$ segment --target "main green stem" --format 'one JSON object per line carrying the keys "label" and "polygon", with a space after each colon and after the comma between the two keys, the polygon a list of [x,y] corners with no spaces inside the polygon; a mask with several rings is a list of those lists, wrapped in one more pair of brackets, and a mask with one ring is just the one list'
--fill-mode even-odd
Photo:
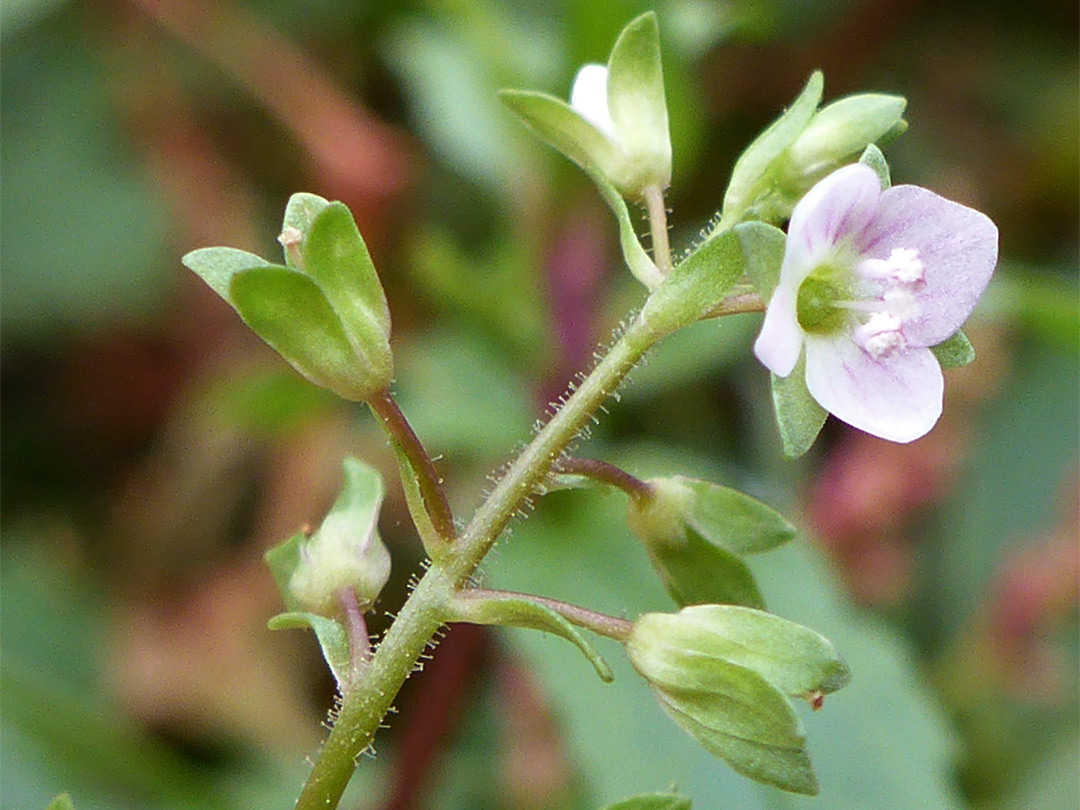
{"label": "main green stem", "polygon": [[639,315],[604,357],[516,459],[449,550],[428,569],[379,644],[360,682],[344,697],[331,731],[296,804],[297,810],[323,810],[336,807],[361,755],[371,744],[377,730],[403,684],[443,623],[444,609],[458,589],[465,584],[515,513],[543,480],[552,465],[650,347],[664,336]]}

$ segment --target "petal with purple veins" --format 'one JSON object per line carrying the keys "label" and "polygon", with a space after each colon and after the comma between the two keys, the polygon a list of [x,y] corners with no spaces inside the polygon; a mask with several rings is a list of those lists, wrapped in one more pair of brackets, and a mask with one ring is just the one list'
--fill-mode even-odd
{"label": "petal with purple veins", "polygon": [[808,390],[817,402],[843,421],[870,434],[892,441],[906,443],[923,436],[933,428],[942,411],[943,377],[939,364],[928,348],[911,348],[900,350],[876,360],[857,345],[850,335],[844,334],[838,336],[822,337],[806,335],[806,379]]}
{"label": "petal with purple veins", "polygon": [[865,258],[886,258],[896,248],[917,250],[924,269],[925,281],[914,289],[917,312],[905,321],[904,335],[910,345],[924,347],[935,345],[950,337],[968,318],[988,283],[997,261],[998,231],[992,221],[982,213],[943,198],[927,189],[907,185],[894,187],[882,193],[875,213],[855,245]]}
{"label": "petal with purple veins", "polygon": [[788,230],[787,251],[781,273],[781,284],[787,282],[797,284],[844,239],[857,236],[870,221],[881,193],[880,181],[873,170],[863,164],[853,164],[836,171],[814,186],[794,208]]}

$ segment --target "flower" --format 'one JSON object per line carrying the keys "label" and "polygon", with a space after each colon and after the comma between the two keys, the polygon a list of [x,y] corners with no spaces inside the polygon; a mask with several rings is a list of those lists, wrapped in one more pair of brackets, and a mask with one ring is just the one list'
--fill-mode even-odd
{"label": "flower", "polygon": [[754,350],[760,361],[780,378],[793,372],[805,347],[805,380],[810,394],[824,408],[851,425],[879,437],[903,443],[922,437],[934,426],[942,411],[943,378],[940,366],[930,348],[952,336],[967,319],[989,281],[997,260],[997,228],[987,216],[916,186],[897,186],[883,191],[876,172],[863,164],[854,164],[835,171],[813,187],[793,209],[778,285],[773,293]]}

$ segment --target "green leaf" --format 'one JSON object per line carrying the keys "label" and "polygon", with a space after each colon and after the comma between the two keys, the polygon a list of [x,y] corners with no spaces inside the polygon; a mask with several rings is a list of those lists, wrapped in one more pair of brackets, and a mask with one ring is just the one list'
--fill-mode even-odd
{"label": "green leaf", "polygon": [[670,182],[671,150],[667,109],[663,81],[658,24],[655,12],[647,12],[630,22],[620,34],[611,52],[608,63],[608,106],[617,139],[626,152],[656,167],[662,167],[661,174],[655,181],[663,188]]}
{"label": "green leaf", "polygon": [[783,231],[776,227],[760,221],[740,223],[733,230],[739,240],[744,256],[746,274],[764,301],[769,302],[778,283],[786,245],[786,236]]}
{"label": "green leaf", "polygon": [[598,172],[623,192],[628,180],[623,153],[612,141],[583,118],[563,100],[542,92],[515,90],[500,90],[498,96],[537,136],[585,170]]}
{"label": "green leaf", "polygon": [[381,363],[374,367],[368,358],[359,358],[340,321],[319,286],[305,274],[282,266],[268,265],[235,272],[231,279],[229,297],[246,324],[310,381],[331,390],[346,399],[363,402],[387,384],[392,371],[386,364],[390,358],[375,358]]}
{"label": "green leaf", "polygon": [[739,491],[704,481],[676,476],[674,480],[691,491],[694,495],[686,520],[707,542],[739,555],[753,554],[768,551],[795,538],[797,529],[780,514],[765,504]]}
{"label": "green leaf", "polygon": [[184,255],[180,260],[184,265],[198,275],[220,296],[233,306],[230,294],[230,286],[233,275],[238,272],[256,267],[271,266],[269,262],[254,254],[242,250],[226,247],[210,247],[194,250]]}
{"label": "green leaf", "polygon": [[692,802],[690,798],[673,793],[652,793],[627,798],[607,806],[602,810],[691,810]]}
{"label": "green leaf", "polygon": [[723,213],[725,218],[738,218],[750,208],[759,194],[764,190],[762,181],[768,179],[771,166],[795,141],[810,122],[820,102],[823,90],[823,73],[815,71],[800,94],[786,111],[754,140],[738,159],[732,171],[732,177],[724,196]]}
{"label": "green leaf", "polygon": [[267,623],[267,627],[272,630],[289,629],[310,629],[314,630],[326,661],[332,672],[340,688],[347,690],[351,680],[349,640],[344,626],[336,620],[306,612],[288,612],[274,615]]}
{"label": "green leaf", "polygon": [[958,331],[941,343],[930,347],[941,366],[946,369],[961,367],[967,365],[975,359],[975,351],[973,346],[962,331]]}
{"label": "green leaf", "polygon": [[812,397],[806,386],[805,377],[805,353],[789,375],[783,378],[771,374],[772,396],[776,418],[782,441],[784,456],[795,459],[809,450],[824,424],[828,414]]}
{"label": "green leaf", "polygon": [[[805,697],[817,692],[828,694],[845,686],[850,680],[850,671],[829,640],[809,628],[765,612],[746,607],[726,605],[705,604],[683,608],[678,614],[648,613],[638,619],[634,631],[635,637],[647,638],[650,650],[663,657],[665,667],[672,673],[672,681],[663,684],[674,687],[684,685],[692,672],[706,678],[713,661],[722,660],[751,669],[789,697]],[[659,676],[653,675],[650,680],[659,681]]]}
{"label": "green leaf", "polygon": [[726,231],[708,239],[680,262],[649,298],[641,314],[659,334],[669,334],[698,320],[730,291],[744,271],[745,260],[740,241],[733,231]]}
{"label": "green leaf", "polygon": [[45,810],[75,810],[74,804],[69,794],[65,792],[58,795],[48,804]]}
{"label": "green leaf", "polygon": [[339,201],[328,204],[312,221],[303,244],[304,272],[318,284],[361,354],[371,357],[372,364],[389,363],[389,358],[381,359],[380,355],[389,355],[390,316],[384,292],[370,256],[349,209]]}
{"label": "green leaf", "polygon": [[871,167],[878,176],[883,191],[891,187],[891,178],[889,166],[880,148],[875,143],[870,143],[866,147],[858,162]]}
{"label": "green leaf", "polygon": [[603,682],[611,682],[613,678],[610,668],[575,626],[550,608],[523,595],[503,592],[465,590],[456,594],[445,621],[453,621],[484,625],[506,626],[540,630],[560,636],[574,644],[588,659]]}
{"label": "green leaf", "polygon": [[654,263],[641,245],[634,228],[625,199],[598,171],[586,170],[590,177],[596,185],[602,197],[614,213],[618,222],[620,246],[625,263],[635,277],[651,290],[656,288],[664,279]]}

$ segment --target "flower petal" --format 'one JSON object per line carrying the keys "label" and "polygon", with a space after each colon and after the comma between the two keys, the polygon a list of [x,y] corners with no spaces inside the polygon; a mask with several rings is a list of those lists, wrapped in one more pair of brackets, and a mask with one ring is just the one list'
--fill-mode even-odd
{"label": "flower petal", "polygon": [[754,345],[754,353],[763,364],[779,377],[787,377],[795,366],[802,350],[803,342],[803,332],[797,321],[796,308],[796,289],[789,286],[778,286],[767,308],[761,331]]}
{"label": "flower petal", "polygon": [[865,258],[885,258],[896,248],[916,249],[924,268],[925,283],[914,292],[919,312],[905,321],[904,335],[910,345],[924,347],[935,345],[950,337],[967,319],[988,283],[997,261],[998,231],[993,222],[983,214],[920,187],[903,185],[882,192],[876,213],[856,245]]}
{"label": "flower petal", "polygon": [[873,170],[863,164],[852,164],[834,172],[818,183],[798,202],[793,211],[788,230],[787,249],[779,283],[794,285],[795,289],[813,268],[827,257],[837,243],[848,237],[856,237],[871,219],[881,192],[880,181]]}
{"label": "flower petal", "polygon": [[573,83],[570,96],[571,107],[612,141],[616,141],[613,124],[608,107],[607,86],[608,70],[606,66],[598,64],[586,64],[578,72]]}
{"label": "flower petal", "polygon": [[870,434],[892,441],[906,443],[925,435],[935,424],[942,412],[943,378],[940,366],[928,348],[911,348],[874,360],[846,334],[830,337],[806,336],[806,382],[811,395],[825,408],[843,421]]}

